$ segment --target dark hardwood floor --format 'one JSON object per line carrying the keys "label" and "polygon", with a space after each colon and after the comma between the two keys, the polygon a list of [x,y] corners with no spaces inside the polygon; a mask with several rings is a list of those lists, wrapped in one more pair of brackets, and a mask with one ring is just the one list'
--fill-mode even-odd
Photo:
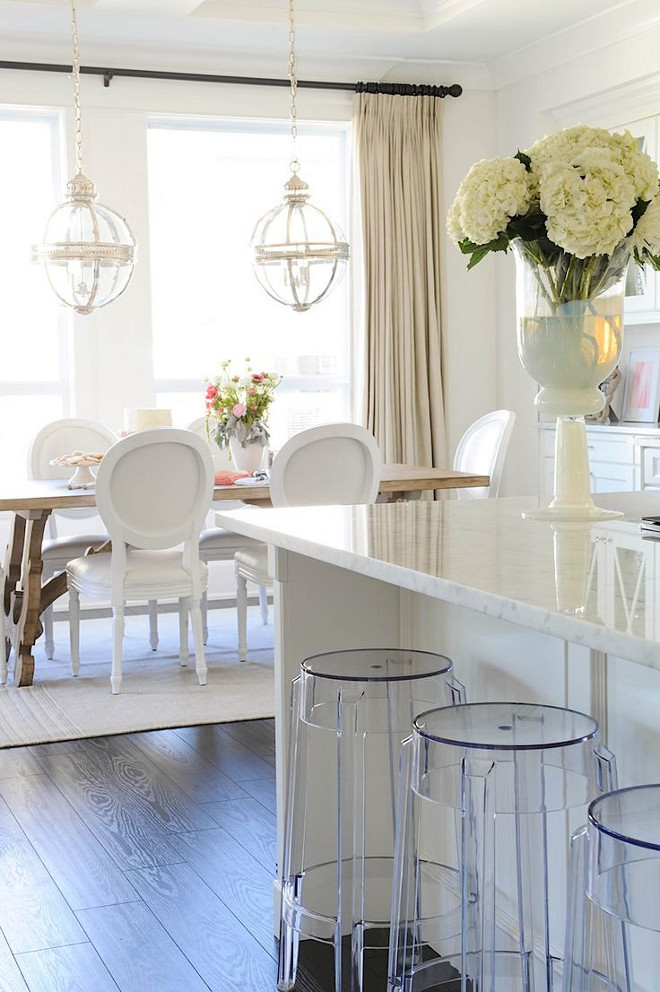
{"label": "dark hardwood floor", "polygon": [[[275,992],[277,947],[272,931],[273,881],[275,869],[274,721],[258,721],[143,733],[0,751],[0,992]],[[331,948],[306,941],[296,989],[300,992],[334,992]],[[369,963],[369,992],[385,992],[384,955]]]}

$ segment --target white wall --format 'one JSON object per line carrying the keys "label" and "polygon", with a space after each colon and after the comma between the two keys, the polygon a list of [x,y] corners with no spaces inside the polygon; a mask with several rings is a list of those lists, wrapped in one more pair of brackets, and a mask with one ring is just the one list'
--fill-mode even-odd
{"label": "white wall", "polygon": [[[615,43],[599,51],[566,61],[570,40],[557,40],[556,67],[497,90],[495,114],[497,155],[510,156],[543,135],[577,122],[610,126],[660,112],[660,81],[657,55],[660,45],[660,28],[655,27],[634,38]],[[520,365],[516,352],[515,323],[514,262],[511,256],[494,259],[497,305],[499,389],[497,404],[515,410],[517,421],[503,482],[502,494],[533,493],[538,489],[538,433],[533,402],[535,387]],[[650,345],[651,331],[642,332],[635,329],[625,334],[642,334],[646,346]]]}
{"label": "white wall", "polygon": [[[462,255],[446,235],[443,265],[443,330],[445,365],[444,385],[447,417],[448,451],[453,454],[464,430],[476,419],[498,405],[497,339],[495,303],[495,267],[489,258],[471,272],[467,273],[467,256]],[[495,130],[494,125],[495,95],[492,91],[465,89],[460,99],[445,99],[443,125],[445,207],[449,207],[464,175],[475,161],[495,155]]]}

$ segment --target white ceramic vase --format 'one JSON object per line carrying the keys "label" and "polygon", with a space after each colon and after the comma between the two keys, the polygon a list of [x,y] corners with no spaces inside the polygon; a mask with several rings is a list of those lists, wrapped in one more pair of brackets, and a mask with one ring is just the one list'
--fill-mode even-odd
{"label": "white ceramic vase", "polygon": [[237,471],[243,471],[253,474],[261,465],[266,447],[260,443],[255,441],[247,443],[244,447],[236,436],[229,439],[229,446],[232,460]]}
{"label": "white ceramic vase", "polygon": [[[515,241],[517,265],[518,354],[523,367],[541,387],[534,402],[542,415],[556,417],[554,496],[548,507],[524,515],[529,516],[572,521],[606,519],[621,514],[596,507],[592,498],[584,415],[600,412],[606,399],[598,387],[614,369],[620,357],[623,333],[623,295],[627,256],[609,259],[603,256],[580,261],[562,253],[553,261],[526,250]],[[571,291],[579,294],[579,298],[570,298]]]}

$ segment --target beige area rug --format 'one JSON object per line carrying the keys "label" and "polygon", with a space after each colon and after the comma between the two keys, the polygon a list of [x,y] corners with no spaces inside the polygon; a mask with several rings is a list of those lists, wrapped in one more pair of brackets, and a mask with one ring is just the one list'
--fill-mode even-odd
{"label": "beige area rug", "polygon": [[207,646],[208,684],[202,688],[197,684],[192,653],[188,667],[181,668],[178,658],[178,620],[175,614],[159,615],[159,650],[151,652],[148,642],[148,621],[146,616],[129,616],[126,622],[122,692],[114,697],[110,690],[111,622],[108,618],[81,621],[81,671],[76,679],[69,672],[68,626],[65,622],[55,623],[56,655],[52,662],[46,660],[42,642],[35,647],[36,673],[34,686],[17,689],[10,683],[0,687],[0,748],[137,731],[272,717],[274,713],[273,628],[260,624],[257,607],[249,609],[249,661],[239,664],[236,654],[236,613],[232,608],[209,611],[209,642]]}

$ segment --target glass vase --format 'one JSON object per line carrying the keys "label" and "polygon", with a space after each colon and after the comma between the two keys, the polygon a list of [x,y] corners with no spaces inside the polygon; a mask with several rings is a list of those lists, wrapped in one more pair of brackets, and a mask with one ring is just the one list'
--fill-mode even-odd
{"label": "glass vase", "polygon": [[620,251],[609,258],[603,255],[580,260],[554,248],[552,256],[545,256],[543,245],[514,242],[517,265],[517,338],[520,361],[527,372],[541,387],[534,401],[542,417],[556,417],[554,495],[549,507],[526,514],[547,519],[574,520],[598,520],[622,515],[596,507],[592,498],[584,415],[599,413],[606,399],[598,387],[618,364],[622,346],[624,285],[628,254]]}

